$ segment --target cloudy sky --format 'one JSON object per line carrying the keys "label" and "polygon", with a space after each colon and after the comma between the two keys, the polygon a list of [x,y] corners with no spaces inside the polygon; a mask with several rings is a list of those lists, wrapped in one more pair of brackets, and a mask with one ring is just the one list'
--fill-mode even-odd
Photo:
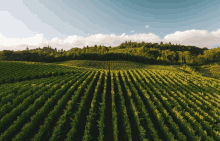
{"label": "cloudy sky", "polygon": [[5,1],[0,1],[0,16],[1,20],[0,25],[0,51],[5,50],[25,50],[27,46],[31,49],[50,45],[53,48],[68,50],[74,47],[82,48],[84,46],[102,45],[115,47],[126,41],[139,42],[147,42],[158,43],[162,41],[165,43],[171,42],[172,44],[191,45],[203,48],[202,47],[212,48],[220,46],[220,0],[144,0],[140,1],[134,0],[7,0]]}

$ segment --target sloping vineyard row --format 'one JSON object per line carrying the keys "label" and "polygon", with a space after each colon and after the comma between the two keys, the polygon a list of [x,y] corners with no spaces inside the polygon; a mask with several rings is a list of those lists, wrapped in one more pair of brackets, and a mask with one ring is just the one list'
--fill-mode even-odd
{"label": "sloping vineyard row", "polygon": [[[172,108],[175,109],[177,108],[177,111],[174,112],[179,112],[178,110],[182,111],[181,110],[183,109],[182,106],[180,106],[178,102],[172,97],[169,97],[173,95],[172,94],[170,90],[170,88],[169,90],[166,86],[165,88],[163,84],[162,86],[161,84],[162,88],[160,87],[159,87],[158,83],[154,83],[154,87],[158,87],[157,88],[158,91],[159,89],[158,93],[155,88],[154,88],[155,94],[159,93],[161,94],[157,96],[163,96],[164,93],[165,95],[164,99],[168,99],[166,100],[172,101]],[[191,127],[193,132],[193,134],[191,134],[189,138],[191,139],[195,139],[196,140],[202,137],[199,137],[202,135],[200,134],[199,133],[200,136],[197,135],[199,134],[194,134],[196,133],[195,129],[192,127],[196,127],[194,125],[190,125],[188,122],[188,127]],[[151,75],[148,75],[151,73],[147,73],[147,74],[152,80],[152,81],[156,80],[156,81],[158,80],[154,77],[151,77]],[[153,94],[155,100],[156,97]],[[180,117],[179,118],[182,116],[180,114]],[[179,120],[181,121],[181,119],[178,119]],[[184,118],[182,121],[185,120]],[[163,87],[165,89],[162,89]],[[177,98],[179,97],[174,97]],[[185,118],[187,119],[186,116]],[[199,132],[201,132],[200,130]],[[198,130],[197,132],[198,133]]]}
{"label": "sloping vineyard row", "polygon": [[141,63],[136,63],[128,61],[96,61],[92,60],[94,61],[88,60],[90,61],[84,60],[70,60],[72,61],[61,62],[63,63],[58,63],[56,64],[62,65],[73,66],[85,68],[99,69],[103,69],[108,70],[109,68],[109,63],[110,65],[110,70],[114,70],[131,69],[139,69],[144,68],[148,65]]}
{"label": "sloping vineyard row", "polygon": [[210,70],[210,74],[214,77],[220,79],[220,64],[216,64],[214,65],[210,65],[210,67],[208,69]]}
{"label": "sloping vineyard row", "polygon": [[[12,90],[7,86],[1,94],[2,102],[1,100],[0,140],[15,140],[13,141],[31,140],[35,141],[42,140],[64,140],[68,141],[73,140],[80,141],[82,140],[101,141],[109,139],[116,141],[121,140],[129,141],[134,140],[148,141],[146,140],[165,141],[172,141],[176,140],[184,141],[191,140],[195,141],[200,140],[220,140],[220,126],[216,123],[220,123],[220,107],[219,88],[214,85],[220,81],[216,80],[211,81],[202,77],[191,76],[184,73],[170,73],[165,70],[157,70],[153,69],[147,70],[134,70],[112,71],[91,71],[79,72],[62,76],[45,79],[45,81],[34,81],[33,85],[28,85],[24,88],[16,87]],[[202,81],[207,85],[204,87]]]}
{"label": "sloping vineyard row", "polygon": [[60,77],[54,78],[53,77],[50,79],[45,79],[44,81],[40,81],[36,82],[32,81],[32,84],[28,86],[29,85],[23,85],[23,87],[19,87],[14,91],[9,89],[6,91],[1,93],[0,95],[1,99],[0,106],[1,108],[0,113],[0,118],[10,111],[11,111],[19,104],[30,96],[32,92],[33,93],[36,92],[36,91],[45,86],[48,87],[67,78],[72,79],[73,76],[75,75],[71,76],[72,74],[70,75],[65,75],[64,77]]}
{"label": "sloping vineyard row", "polygon": [[72,74],[65,74],[62,76],[52,76],[48,78],[35,79],[26,81],[11,83],[1,84],[0,87],[1,91],[0,95],[0,99],[4,96],[5,96],[10,93],[14,93],[14,94],[18,93],[22,89],[29,89],[29,87],[33,87],[40,84],[40,83],[44,83],[48,81],[52,81],[58,79],[68,76],[69,77],[70,77],[75,73],[70,73]]}
{"label": "sloping vineyard row", "polygon": [[73,73],[77,72],[81,72],[80,70],[65,66],[60,66],[53,64],[34,62],[17,62],[9,61],[11,62],[4,61],[0,61],[0,84],[16,82],[33,79],[47,77],[61,75]]}
{"label": "sloping vineyard row", "polygon": [[[9,122],[18,115],[15,114],[19,114],[24,108],[29,106],[28,103],[30,103],[34,101],[34,99],[38,97],[40,93],[45,91],[51,87],[51,86],[56,84],[60,82],[61,84],[66,82],[65,79],[66,78],[68,77],[70,81],[71,80],[73,76],[74,78],[74,74],[71,78],[69,75],[69,77],[67,76],[63,78],[57,78],[55,82],[54,80],[53,83],[50,83],[50,80],[46,81],[45,82],[40,84],[37,87],[34,83],[32,86],[33,87],[27,90],[23,89],[21,89],[17,92],[19,93],[15,93],[16,95],[17,96],[10,100],[13,100],[9,102],[11,103],[11,106],[6,109],[5,108],[6,112],[1,114],[1,119],[0,126],[2,130],[2,124],[7,124],[7,122]],[[4,108],[4,104],[1,108],[2,111]],[[7,112],[12,111],[9,113]],[[5,119],[6,121],[3,120]]]}
{"label": "sloping vineyard row", "polygon": [[[38,132],[34,137],[32,140],[34,140],[34,141],[43,139],[43,137],[45,138],[45,136],[42,135],[46,135],[45,134],[49,129],[49,128],[53,122],[53,121],[55,117],[61,109],[62,105],[64,105],[64,103],[66,103],[72,93],[77,87],[78,85],[78,89],[79,91],[83,89],[81,88],[84,88],[88,82],[89,81],[90,81],[92,77],[90,77],[94,75],[94,73],[93,73],[84,81],[82,80],[86,78],[84,77],[83,79],[79,79],[82,81],[77,82],[73,85],[72,85],[71,89],[67,89],[69,90],[64,94],[66,95],[63,95],[62,99],[59,100],[57,105],[54,108],[49,114],[47,118],[45,119],[44,123],[40,128]],[[78,97],[77,92],[77,94],[73,96],[77,99]],[[81,85],[79,84],[82,83]]]}
{"label": "sloping vineyard row", "polygon": [[[13,104],[17,105],[12,111],[1,118],[0,125],[1,129],[8,129],[5,131],[3,130],[1,130],[1,138],[2,140],[6,139],[15,133],[17,129],[22,127],[25,129],[27,128],[25,126],[23,127],[23,125],[29,125],[31,124],[25,124],[28,121],[30,121],[30,117],[33,115],[35,118],[34,114],[36,110],[37,112],[37,109],[39,114],[41,110],[39,108],[44,104],[47,99],[51,102],[51,100],[47,98],[50,98],[53,94],[56,96],[60,96],[53,93],[61,94],[60,93],[59,91],[57,92],[58,88],[65,84],[69,81],[77,81],[77,78],[80,78],[80,75],[73,80],[74,76],[71,78],[61,79],[62,81],[60,82],[59,80],[53,83],[51,84],[53,85],[43,85],[46,87],[38,87],[37,91],[29,91],[25,93],[21,94],[27,98],[22,101],[21,99],[19,106],[18,104],[16,104],[17,98]],[[40,117],[36,117],[35,120],[38,120],[39,118]],[[29,104],[34,103],[31,105]],[[77,75],[76,73],[75,77]],[[83,75],[82,73],[81,77]],[[62,90],[61,88],[60,92]],[[32,116],[31,120],[33,118]],[[5,132],[3,133],[2,131],[3,131]],[[8,127],[10,128],[5,128]],[[30,130],[25,130],[28,131]]]}

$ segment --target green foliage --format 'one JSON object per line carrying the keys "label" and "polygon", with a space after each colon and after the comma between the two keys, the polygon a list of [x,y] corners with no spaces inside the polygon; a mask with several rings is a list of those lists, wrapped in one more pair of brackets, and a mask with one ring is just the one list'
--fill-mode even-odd
{"label": "green foliage", "polygon": [[220,48],[212,49],[203,48],[199,48],[194,46],[190,46],[176,45],[170,43],[165,43],[161,42],[160,44],[156,43],[149,43],[141,42],[141,43],[126,41],[125,42],[116,47],[108,47],[100,45],[95,45],[92,47],[87,46],[82,48],[82,49],[77,47],[73,48],[68,51],[62,50],[64,49],[59,50],[51,48],[51,46],[40,48],[32,49],[28,49],[21,51],[13,51],[5,50],[0,53],[0,60],[19,61],[45,62],[49,63],[63,61],[79,59],[84,60],[101,60],[105,61],[112,60],[127,60],[136,62],[140,62],[148,64],[176,64],[199,65],[203,65],[212,62],[219,62],[220,54]]}
{"label": "green foliage", "polygon": [[179,68],[185,71],[194,75],[196,75],[203,76],[197,71],[199,71],[199,67],[195,66],[190,66],[183,64],[185,65],[183,65]]}
{"label": "green foliage", "polygon": [[72,67],[88,69],[98,69],[111,70],[115,70],[132,69],[138,69],[145,68],[149,65],[147,65],[143,63],[137,63],[129,61],[100,61],[84,60],[73,60],[69,61],[66,61],[57,63],[53,63],[53,64],[57,64],[61,66]]}
{"label": "green foliage", "polygon": [[76,71],[71,68],[72,67],[58,65],[54,64],[46,63],[35,62],[19,61],[0,61],[0,84],[5,83],[10,83],[32,79],[47,77],[61,75],[68,74]]}
{"label": "green foliage", "polygon": [[212,64],[205,66],[206,65],[202,66],[207,68],[205,69],[208,69],[212,77],[215,78],[220,79],[220,64],[218,63],[212,63]]}
{"label": "green foliage", "polygon": [[[141,140],[145,141],[150,140],[166,140],[164,141],[179,140],[183,141],[192,140],[220,140],[219,131],[220,95],[220,80],[206,78],[195,74],[200,67],[198,66],[191,66],[183,64],[179,69],[172,66],[160,65],[149,65],[125,61],[105,61],[75,60],[51,64],[46,63],[0,61],[1,65],[7,70],[1,72],[4,76],[10,76],[9,81],[13,81],[20,75],[26,79],[31,79],[21,82],[0,84],[0,140],[48,140],[52,141],[59,140],[89,140],[93,138],[95,140],[108,140],[106,131],[111,131],[112,140]],[[220,70],[214,70],[220,66],[216,63],[205,67],[211,68],[216,72]],[[169,55],[170,51],[163,51],[164,55]],[[110,122],[110,127],[105,124]],[[91,131],[97,131],[97,134]]]}

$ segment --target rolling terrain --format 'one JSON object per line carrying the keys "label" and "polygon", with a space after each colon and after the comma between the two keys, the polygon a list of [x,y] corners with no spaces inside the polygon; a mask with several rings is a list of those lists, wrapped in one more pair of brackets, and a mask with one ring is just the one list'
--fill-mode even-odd
{"label": "rolling terrain", "polygon": [[17,141],[31,140],[35,141],[42,140],[48,141],[63,140],[68,141],[73,140],[79,141],[83,140],[100,141],[112,140],[117,141],[172,141],[176,140],[180,141],[197,140],[220,140],[220,81],[218,77],[218,65],[201,66],[193,71],[193,67],[177,65],[151,65],[126,61],[102,61],[80,60],[72,60],[55,63],[46,63],[19,61],[0,61],[0,122],[0,141],[6,141],[10,140]]}

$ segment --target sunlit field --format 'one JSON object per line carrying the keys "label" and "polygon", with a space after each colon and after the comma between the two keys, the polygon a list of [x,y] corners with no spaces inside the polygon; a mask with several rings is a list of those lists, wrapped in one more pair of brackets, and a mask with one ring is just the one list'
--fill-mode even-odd
{"label": "sunlit field", "polygon": [[[189,69],[176,65],[150,65],[125,61],[100,61],[78,60],[69,61],[54,63],[46,63],[6,61],[0,61],[0,96],[1,100],[0,105],[0,123],[1,141],[16,141],[43,140],[58,141],[62,140],[71,141],[91,140],[92,141],[104,141],[108,140],[113,141],[143,141],[172,141],[211,140],[215,141],[220,140],[220,80],[216,78],[212,78],[200,75],[199,73],[194,73]],[[217,72],[217,66],[213,70]]]}

